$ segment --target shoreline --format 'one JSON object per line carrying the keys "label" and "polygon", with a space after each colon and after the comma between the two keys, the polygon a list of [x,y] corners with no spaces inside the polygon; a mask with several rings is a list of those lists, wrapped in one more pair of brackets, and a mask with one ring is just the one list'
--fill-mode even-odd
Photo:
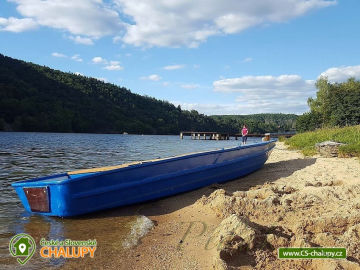
{"label": "shoreline", "polygon": [[[139,242],[135,247],[117,252],[105,247],[98,246],[106,256],[95,256],[94,260],[82,261],[83,266],[116,269],[289,269],[350,269],[360,269],[360,217],[357,213],[360,209],[360,161],[356,158],[325,158],[318,156],[307,158],[295,150],[288,150],[283,143],[278,143],[263,168],[245,177],[222,184],[217,184],[182,194],[128,208],[126,213],[136,209],[136,213],[148,217],[155,225]],[[277,248],[282,246],[297,247],[313,246],[328,247],[342,246],[347,248],[348,260],[277,260]],[[70,262],[64,266],[70,268],[79,264]],[[239,235],[239,239],[228,235]]]}

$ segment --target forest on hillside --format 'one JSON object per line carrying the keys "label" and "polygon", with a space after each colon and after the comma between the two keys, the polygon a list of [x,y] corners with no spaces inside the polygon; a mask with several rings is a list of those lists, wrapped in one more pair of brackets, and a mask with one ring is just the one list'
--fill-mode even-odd
{"label": "forest on hillside", "polygon": [[88,77],[59,71],[43,66],[14,59],[0,54],[0,130],[11,131],[69,132],[109,133],[164,134],[178,134],[181,130],[192,131],[212,131],[238,133],[244,121],[248,124],[252,133],[275,132],[279,130],[290,130],[294,128],[294,120],[297,115],[273,114],[265,114],[245,116],[214,116],[210,117],[199,113],[195,110],[187,111],[166,101],[158,100],[154,98],[133,93],[128,89]]}
{"label": "forest on hillside", "polygon": [[83,132],[98,133],[123,133],[121,132],[148,134],[175,134],[182,130],[212,130],[217,128],[216,122],[212,119],[201,114],[196,111],[186,111],[167,102],[135,94],[128,89],[95,79],[70,73],[66,73],[42,66],[17,60],[0,55],[0,129],[19,131]]}
{"label": "forest on hillside", "polygon": [[217,115],[211,116],[217,123],[221,127],[231,127],[231,133],[235,133],[242,129],[242,125],[246,124],[250,132],[250,133],[254,133],[261,134],[268,132],[276,133],[295,132],[296,122],[298,116],[294,114],[288,114],[276,113],[278,114],[271,113],[266,114],[239,115]]}

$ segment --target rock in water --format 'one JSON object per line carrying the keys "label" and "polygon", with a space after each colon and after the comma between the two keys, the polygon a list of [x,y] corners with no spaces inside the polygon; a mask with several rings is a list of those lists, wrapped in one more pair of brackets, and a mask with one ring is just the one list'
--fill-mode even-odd
{"label": "rock in water", "polygon": [[337,157],[339,152],[339,146],[345,145],[345,144],[337,142],[330,141],[326,141],[324,142],[323,142],[315,144],[315,147],[316,149],[320,154],[321,155],[325,157]]}

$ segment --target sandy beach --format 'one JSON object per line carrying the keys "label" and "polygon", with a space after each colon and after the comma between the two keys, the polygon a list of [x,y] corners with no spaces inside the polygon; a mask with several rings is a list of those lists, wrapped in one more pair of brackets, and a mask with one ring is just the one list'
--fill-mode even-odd
{"label": "sandy beach", "polygon": [[[278,142],[269,159],[262,169],[243,178],[223,184],[219,184],[153,202],[135,206],[127,211],[136,211],[152,220],[155,225],[135,247],[126,249],[119,253],[110,249],[101,256],[85,263],[89,267],[120,269],[360,269],[360,161],[356,158],[324,158],[319,156],[305,157],[297,151],[289,151],[283,143]],[[277,247],[345,247],[347,251],[347,260],[320,259],[316,260],[281,260],[277,258]]]}

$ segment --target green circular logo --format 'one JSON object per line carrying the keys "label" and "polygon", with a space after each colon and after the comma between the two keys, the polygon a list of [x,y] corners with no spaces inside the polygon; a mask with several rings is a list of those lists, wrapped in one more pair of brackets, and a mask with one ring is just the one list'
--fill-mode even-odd
{"label": "green circular logo", "polygon": [[14,257],[18,257],[17,260],[21,265],[23,265],[29,261],[34,254],[36,249],[36,244],[34,238],[29,235],[24,233],[20,233],[12,237],[9,244],[9,248],[10,254]]}

